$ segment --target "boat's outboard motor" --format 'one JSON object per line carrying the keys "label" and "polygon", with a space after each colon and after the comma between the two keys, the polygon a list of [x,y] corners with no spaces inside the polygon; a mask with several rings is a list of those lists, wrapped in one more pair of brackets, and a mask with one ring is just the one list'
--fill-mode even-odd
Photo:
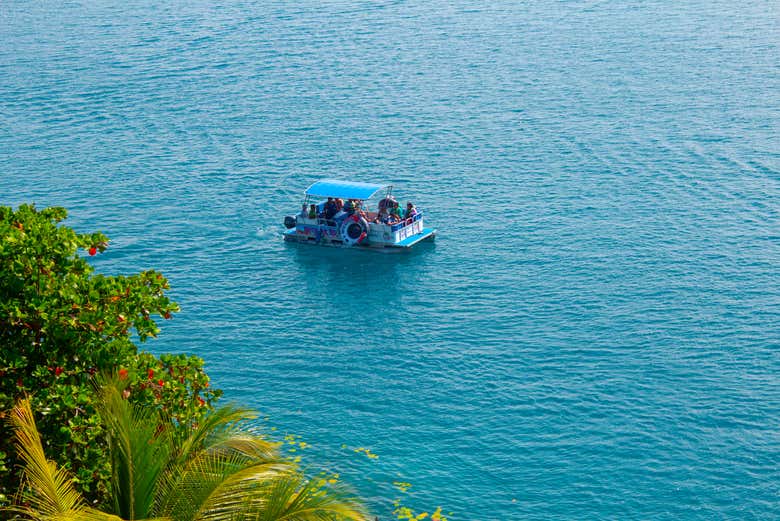
{"label": "boat's outboard motor", "polygon": [[287,229],[291,229],[295,227],[296,227],[297,220],[296,216],[293,216],[289,215],[284,217],[284,225]]}

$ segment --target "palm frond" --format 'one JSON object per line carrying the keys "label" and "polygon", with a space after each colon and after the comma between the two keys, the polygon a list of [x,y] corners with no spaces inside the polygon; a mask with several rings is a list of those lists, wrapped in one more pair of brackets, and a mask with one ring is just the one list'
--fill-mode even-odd
{"label": "palm frond", "polygon": [[190,521],[197,518],[200,512],[212,510],[216,508],[224,512],[219,519],[231,519],[231,515],[243,506],[247,488],[253,488],[255,483],[268,481],[280,475],[291,472],[294,467],[290,462],[280,459],[269,461],[256,459],[252,460],[242,454],[207,451],[203,451],[186,464],[183,468],[173,469],[161,492],[160,513],[175,516],[182,521]]}
{"label": "palm frond", "polygon": [[215,493],[249,468],[254,469],[255,479],[267,479],[281,472],[289,472],[292,467],[291,463],[281,458],[278,451],[278,444],[270,442],[252,432],[247,425],[248,420],[256,417],[255,413],[246,409],[228,405],[212,411],[196,425],[189,428],[188,434],[178,445],[175,456],[158,485],[157,496],[157,512],[170,515],[175,513],[178,519],[191,520],[208,504]]}
{"label": "palm frond", "polygon": [[152,515],[154,508],[155,493],[158,482],[171,457],[172,445],[169,430],[161,420],[159,412],[154,409],[129,405],[116,386],[108,385],[102,388],[99,408],[106,427],[112,464],[112,494],[114,502],[114,512],[126,519],[138,519]]}
{"label": "palm frond", "polygon": [[[72,512],[67,512],[56,516],[55,518],[47,519],[47,521],[124,521],[120,517],[91,508],[86,508],[88,509]],[[175,521],[171,518],[165,517],[160,517],[156,518],[148,518],[140,521]]]}
{"label": "palm frond", "polygon": [[177,463],[182,464],[197,451],[219,446],[238,436],[246,434],[246,422],[255,418],[257,414],[250,410],[230,405],[226,405],[212,411],[195,426],[187,426],[187,436],[179,446],[177,452]]}
{"label": "palm frond", "polygon": [[43,519],[73,511],[81,511],[84,506],[84,500],[75,488],[73,480],[65,469],[59,468],[54,462],[47,460],[35,422],[29,400],[25,399],[19,401],[10,414],[10,423],[16,436],[15,447],[19,456],[23,463],[23,489],[29,491],[23,494],[24,501],[28,504],[27,511],[36,518]]}
{"label": "palm frond", "polygon": [[[311,481],[299,473],[293,473],[276,477],[263,485],[254,487],[246,496],[243,508],[239,514],[229,519],[235,521],[369,521],[369,516],[361,502],[342,486],[325,485],[322,480]],[[201,521],[211,521],[215,518],[205,515],[197,519]]]}
{"label": "palm frond", "polygon": [[[112,514],[105,513],[89,507],[86,507],[48,515],[42,515],[41,513],[32,511],[30,507],[10,507],[3,510],[22,515],[26,518],[32,519],[38,521],[123,521],[122,519]],[[146,521],[171,521],[170,519],[164,518],[160,518],[155,520],[143,520]]]}
{"label": "palm frond", "polygon": [[244,434],[237,432],[230,436],[219,440],[215,440],[206,448],[210,452],[232,452],[240,454],[252,460],[276,461],[280,458],[278,449],[279,443],[269,441],[262,437],[251,434]]}

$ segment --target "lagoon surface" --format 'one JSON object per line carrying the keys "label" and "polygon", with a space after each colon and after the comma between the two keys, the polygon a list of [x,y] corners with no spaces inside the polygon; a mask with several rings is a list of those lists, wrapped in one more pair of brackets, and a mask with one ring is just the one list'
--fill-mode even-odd
{"label": "lagoon surface", "polygon": [[[70,224],[82,231],[103,230],[113,242],[94,262],[98,271],[121,274],[154,267],[167,275],[182,309],[147,350],[198,353],[227,399],[261,409],[267,429],[302,436],[308,463],[337,472],[357,487],[381,519],[390,519],[395,497],[419,511],[442,506],[451,520],[594,519],[768,519],[780,517],[780,14],[777,2],[755,1],[305,2],[166,3],[154,2],[4,2],[0,3],[0,204],[62,205],[71,211]],[[435,244],[398,256],[284,244],[281,218],[299,208],[301,191],[319,177],[392,182],[401,200],[412,199],[440,231]],[[410,482],[413,488],[403,494],[391,482]]]}

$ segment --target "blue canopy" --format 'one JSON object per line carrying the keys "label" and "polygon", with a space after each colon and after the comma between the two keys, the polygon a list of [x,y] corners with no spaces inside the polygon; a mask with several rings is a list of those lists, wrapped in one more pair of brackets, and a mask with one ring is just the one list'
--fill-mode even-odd
{"label": "blue canopy", "polygon": [[353,199],[364,200],[369,198],[381,189],[385,188],[387,185],[327,179],[314,182],[305,192],[306,195],[347,199]]}

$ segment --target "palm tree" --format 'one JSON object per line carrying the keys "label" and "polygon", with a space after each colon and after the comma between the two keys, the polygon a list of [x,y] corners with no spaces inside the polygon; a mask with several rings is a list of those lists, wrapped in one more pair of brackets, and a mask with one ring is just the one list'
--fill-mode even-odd
{"label": "palm tree", "polygon": [[210,414],[197,426],[176,426],[157,410],[129,404],[115,385],[103,385],[100,394],[100,412],[105,424],[112,470],[110,512],[102,512],[88,507],[65,471],[46,459],[28,400],[21,400],[12,411],[11,422],[15,432],[17,449],[23,464],[22,494],[14,511],[37,521],[71,520],[108,521],[151,519],[181,521],[364,521],[369,519],[364,507],[340,485],[332,485],[323,480],[308,480],[292,461],[280,457],[277,444],[268,441],[247,427],[247,421],[253,417],[249,411],[234,407],[221,407]]}

